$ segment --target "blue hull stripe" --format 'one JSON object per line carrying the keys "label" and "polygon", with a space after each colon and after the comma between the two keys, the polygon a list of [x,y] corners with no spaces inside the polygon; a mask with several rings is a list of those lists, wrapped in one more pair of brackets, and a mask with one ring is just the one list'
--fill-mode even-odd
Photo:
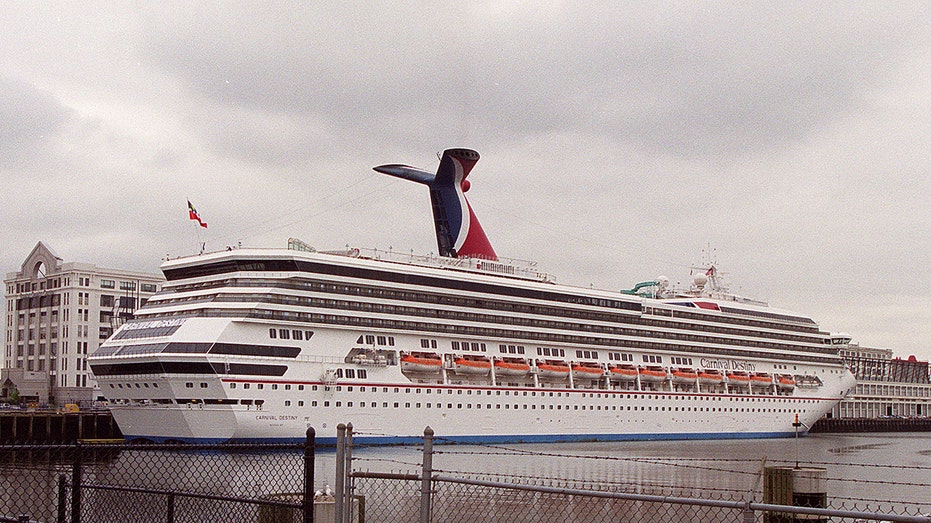
{"label": "blue hull stripe", "polygon": [[[539,443],[584,442],[693,440],[756,439],[788,438],[796,436],[796,432],[735,432],[731,433],[679,433],[657,434],[556,434],[534,435],[468,435],[447,437],[437,436],[435,440],[436,444],[481,444],[485,443],[504,444]],[[127,441],[142,439],[160,443],[167,441],[175,442],[179,441],[194,444],[253,443],[303,443],[305,438],[263,438],[226,440],[217,438],[167,438],[163,436],[125,435]],[[362,434],[353,434],[353,443],[364,445],[406,445],[421,444],[424,439],[420,436],[366,436]],[[336,437],[317,437],[316,444],[324,446],[336,446]],[[807,432],[799,431],[798,436],[806,436]]]}

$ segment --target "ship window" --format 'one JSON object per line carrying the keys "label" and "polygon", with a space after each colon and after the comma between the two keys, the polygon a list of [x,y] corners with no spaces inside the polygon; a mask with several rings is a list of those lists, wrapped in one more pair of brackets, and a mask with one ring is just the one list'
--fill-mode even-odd
{"label": "ship window", "polygon": [[303,407],[304,405],[304,401],[302,400],[297,402],[299,407]]}
{"label": "ship window", "polygon": [[258,384],[257,385],[257,389],[264,389],[264,384],[260,383]]}
{"label": "ship window", "polygon": [[[200,384],[200,388],[208,388],[208,384],[204,382],[201,382]],[[146,387],[148,387],[148,384],[146,384]]]}
{"label": "ship window", "polygon": [[368,344],[374,344],[375,342],[375,336],[373,335],[365,335],[365,343]]}
{"label": "ship window", "polygon": [[193,388],[193,386],[194,386],[192,382],[186,382],[185,385],[186,388]]}
{"label": "ship window", "polygon": [[250,384],[248,383],[244,383],[243,385],[243,389],[248,389],[250,388]]}
{"label": "ship window", "polygon": [[286,384],[284,387],[285,390],[291,390],[291,386],[290,384]]}
{"label": "ship window", "polygon": [[299,330],[292,330],[292,338],[295,340],[302,340],[303,338],[303,332]]}
{"label": "ship window", "polygon": [[346,377],[349,378],[355,378],[355,370],[353,369],[346,369]]}
{"label": "ship window", "polygon": [[429,348],[429,344],[430,340],[428,339],[422,339],[420,340],[421,344],[421,348]]}
{"label": "ship window", "polygon": [[451,344],[451,348],[454,350],[459,350],[460,346],[458,341],[452,341]]}
{"label": "ship window", "polygon": [[289,400],[285,400],[284,405],[285,407],[291,406],[291,401]]}
{"label": "ship window", "polygon": [[277,332],[275,328],[269,328],[269,337],[274,339],[275,338],[277,337]]}
{"label": "ship window", "polygon": [[356,342],[357,344],[361,344],[364,343],[363,335],[360,335]]}
{"label": "ship window", "polygon": [[279,337],[282,339],[290,339],[290,332],[286,329],[279,329]]}
{"label": "ship window", "polygon": [[377,344],[382,346],[386,345],[386,337],[384,336],[377,336]]}
{"label": "ship window", "polygon": [[236,383],[230,383],[230,389],[235,389],[236,387]]}
{"label": "ship window", "polygon": [[304,333],[304,337],[306,340],[310,340],[314,333],[314,332],[309,330],[305,330]]}
{"label": "ship window", "polygon": [[271,386],[272,390],[276,390],[278,389],[278,385],[276,384],[272,384]]}

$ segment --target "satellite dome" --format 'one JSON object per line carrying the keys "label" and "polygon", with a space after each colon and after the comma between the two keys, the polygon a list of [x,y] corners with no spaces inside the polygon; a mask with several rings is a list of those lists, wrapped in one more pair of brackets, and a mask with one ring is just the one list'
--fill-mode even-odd
{"label": "satellite dome", "polygon": [[693,277],[693,282],[695,286],[701,288],[705,286],[708,280],[707,276],[703,274],[698,274]]}

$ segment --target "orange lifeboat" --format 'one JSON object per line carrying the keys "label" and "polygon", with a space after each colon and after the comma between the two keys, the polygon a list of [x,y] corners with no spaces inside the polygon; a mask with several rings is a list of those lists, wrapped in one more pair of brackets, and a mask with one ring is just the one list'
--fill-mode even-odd
{"label": "orange lifeboat", "polygon": [[780,390],[787,391],[791,391],[795,389],[796,383],[794,378],[790,375],[780,375],[777,379],[777,386]]}
{"label": "orange lifeboat", "polygon": [[613,380],[622,381],[635,381],[639,373],[637,369],[632,365],[610,366],[608,370],[610,378]]}
{"label": "orange lifeboat", "polygon": [[771,386],[773,383],[773,378],[770,374],[764,373],[755,373],[750,376],[753,384],[757,386]]}
{"label": "orange lifeboat", "polygon": [[689,368],[680,368],[672,371],[672,378],[674,383],[681,384],[694,384],[698,378],[698,373]]}
{"label": "orange lifeboat", "polygon": [[740,371],[735,371],[727,374],[728,382],[731,385],[741,388],[745,388],[749,387],[750,382],[751,378],[746,372]]}
{"label": "orange lifeboat", "polygon": [[648,367],[641,367],[639,370],[639,375],[641,382],[661,383],[666,381],[668,377],[666,370],[661,367],[655,366],[650,366]]}
{"label": "orange lifeboat", "polygon": [[566,363],[559,360],[540,360],[536,365],[538,375],[543,378],[554,378],[563,379],[569,376],[570,368]]}
{"label": "orange lifeboat", "polygon": [[412,352],[401,357],[400,362],[402,372],[427,373],[439,373],[442,367],[442,362],[440,358],[436,353]]}
{"label": "orange lifeboat", "polygon": [[716,370],[707,369],[699,372],[698,376],[700,384],[706,386],[716,386],[721,384],[724,380],[724,376],[720,372]]}
{"label": "orange lifeboat", "polygon": [[454,369],[457,374],[474,374],[478,375],[489,374],[492,364],[486,357],[470,355],[466,355],[454,358],[455,369]]}
{"label": "orange lifeboat", "polygon": [[528,374],[530,370],[530,366],[524,359],[518,358],[503,358],[494,362],[494,366],[495,374],[499,376],[522,376]]}
{"label": "orange lifeboat", "polygon": [[604,374],[604,369],[596,364],[590,363],[587,364],[581,363],[579,364],[573,364],[571,368],[572,368],[573,379],[600,379]]}

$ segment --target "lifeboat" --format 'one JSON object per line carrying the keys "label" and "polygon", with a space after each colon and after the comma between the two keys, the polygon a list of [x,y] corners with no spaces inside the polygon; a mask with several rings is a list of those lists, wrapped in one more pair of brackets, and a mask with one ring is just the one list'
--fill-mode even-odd
{"label": "lifeboat", "polygon": [[724,381],[724,377],[719,371],[715,370],[703,370],[698,373],[698,378],[701,385],[708,386],[715,386],[719,385]]}
{"label": "lifeboat", "polygon": [[401,356],[400,363],[402,372],[427,373],[439,373],[442,367],[442,362],[439,356],[435,353],[413,352],[412,353]]}
{"label": "lifeboat", "polygon": [[794,378],[790,375],[781,375],[777,377],[777,386],[780,390],[787,391],[791,391],[795,389],[796,383]]}
{"label": "lifeboat", "polygon": [[467,355],[454,358],[454,371],[458,374],[471,374],[482,375],[487,374],[491,371],[492,364],[488,359],[482,356],[475,356]]}
{"label": "lifeboat", "polygon": [[688,368],[680,368],[672,371],[672,379],[674,383],[679,384],[694,384],[698,378],[698,373]]}
{"label": "lifeboat", "polygon": [[749,387],[750,382],[751,378],[746,372],[740,371],[735,371],[727,374],[728,382],[730,385],[741,388],[745,388]]}
{"label": "lifeboat", "polygon": [[538,375],[543,378],[554,378],[563,379],[569,376],[570,367],[564,362],[557,360],[545,360],[538,362],[536,366]]}
{"label": "lifeboat", "polygon": [[618,381],[635,381],[639,373],[637,369],[632,365],[621,365],[619,366],[612,366],[608,368],[610,379]]}
{"label": "lifeboat", "polygon": [[531,366],[523,359],[519,358],[503,358],[494,362],[494,371],[497,376],[522,376],[528,374]]}
{"label": "lifeboat", "polygon": [[764,373],[755,373],[750,376],[752,383],[756,386],[771,386],[773,383],[773,378],[770,374]]}
{"label": "lifeboat", "polygon": [[667,372],[662,367],[654,366],[647,367],[641,367],[639,370],[639,374],[641,382],[654,383],[658,383],[665,382],[668,377]]}
{"label": "lifeboat", "polygon": [[581,363],[583,364],[574,364],[571,366],[574,379],[600,379],[604,374],[604,369],[596,364],[591,363],[587,364]]}

